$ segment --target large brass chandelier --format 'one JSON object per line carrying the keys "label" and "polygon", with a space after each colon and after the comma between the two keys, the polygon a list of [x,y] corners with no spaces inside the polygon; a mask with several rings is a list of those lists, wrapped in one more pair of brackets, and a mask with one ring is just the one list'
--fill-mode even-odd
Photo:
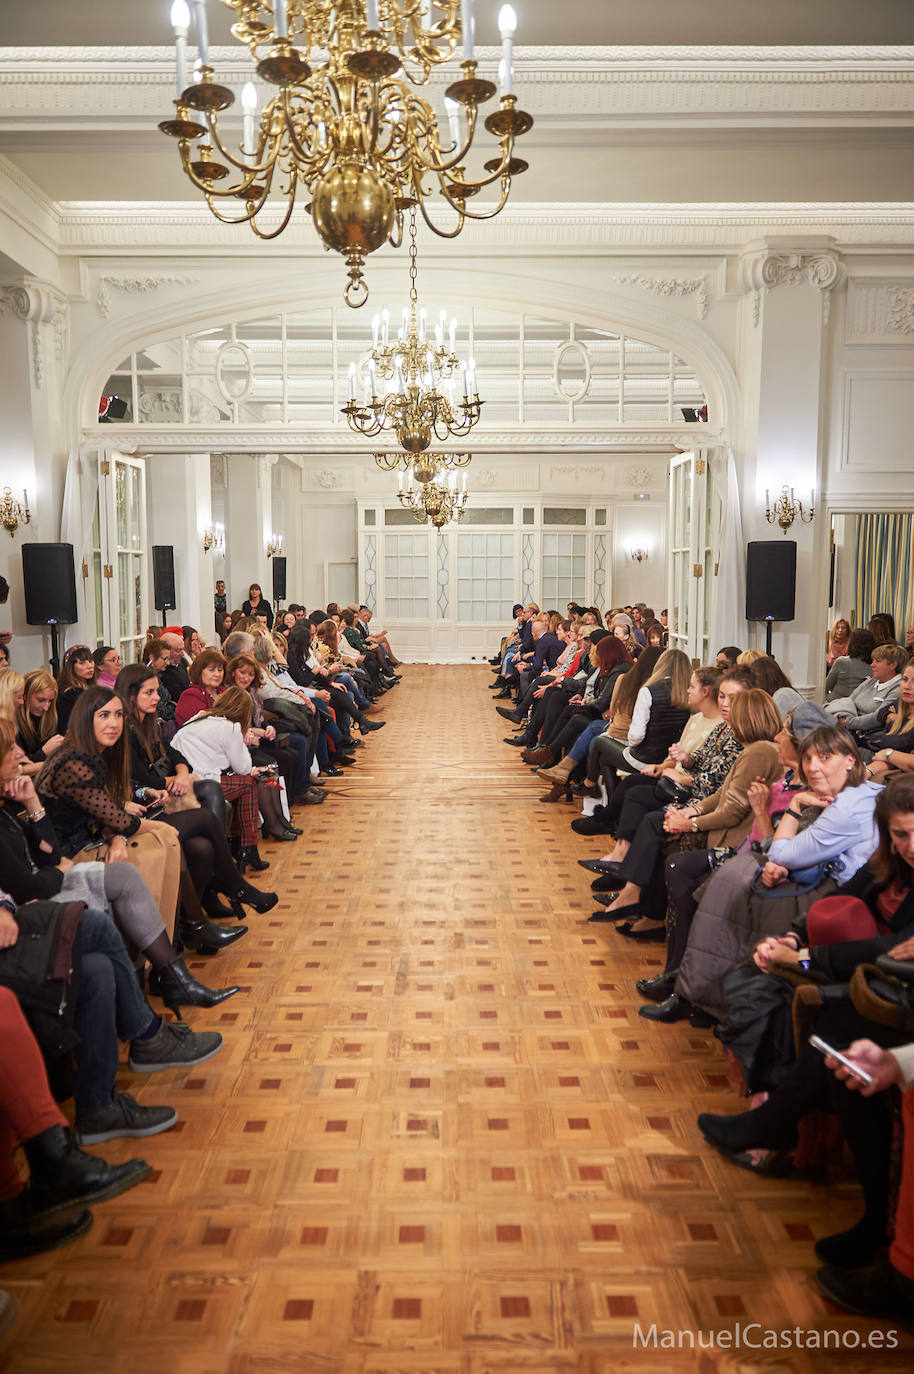
{"label": "large brass chandelier", "polygon": [[[455,354],[456,322],[452,317],[445,342],[445,311],[434,327],[434,337],[429,337],[425,309],[418,309],[415,209],[410,210],[410,305],[403,310],[403,320],[395,340],[391,342],[389,312],[375,316],[372,325],[373,348],[367,359],[368,393],[363,405],[356,401],[357,373],[356,363],[349,364],[348,403],[341,409],[353,431],[372,438],[386,430],[394,432],[401,447],[410,455],[425,451],[434,437],[440,441],[468,434],[480,417],[482,403],[478,394],[474,359],[462,365]],[[462,401],[455,400],[453,379],[459,368],[462,381]]]}
{"label": "large brass chandelier", "polygon": [[[398,472],[398,498],[401,506],[411,510],[416,520],[421,523],[428,522],[439,530],[452,520],[459,520],[463,515],[467,499],[467,475],[463,474],[462,487],[458,488],[458,475],[454,467],[442,466],[421,475],[411,468],[407,471],[405,488],[403,471]],[[424,462],[435,455],[424,455],[419,462]],[[471,455],[466,455],[467,463]]]}
{"label": "large brass chandelier", "polygon": [[[483,122],[497,141],[498,155],[487,160],[483,175],[469,176],[465,164],[475,137],[479,107],[496,96],[496,85],[478,75],[474,52],[472,0],[221,0],[238,15],[231,34],[250,49],[257,77],[274,89],[257,119],[258,93],[252,81],[244,87],[241,144],[221,132],[218,116],[234,104],[233,91],[216,82],[210,62],[205,0],[192,0],[199,57],[198,80],[188,80],[187,42],[190,14],[186,0],[175,0],[171,13],[177,52],[176,114],[158,127],[178,142],[183,169],[219,220],[248,224],[261,239],[276,238],[290,221],[298,188],[303,187],[317,232],[327,247],[344,255],[349,270],[345,298],[352,307],[364,304],[368,294],[362,271],[365,257],[388,240],[396,247],[402,242],[403,210],[417,204],[435,234],[454,239],[468,220],[497,216],[507,201],[512,179],[528,166],[513,154],[515,139],[533,127],[531,116],[518,109],[511,76],[515,11],[505,4],[498,15],[503,42],[500,103]],[[463,49],[462,76],[447,88],[448,131],[442,134],[434,107],[419,93],[433,70],[453,57],[460,42]],[[457,213],[454,223],[438,226],[430,219],[427,202],[436,193]],[[474,211],[466,202],[491,185],[496,191],[496,204]],[[275,200],[286,201],[281,221],[260,223],[260,212]]]}

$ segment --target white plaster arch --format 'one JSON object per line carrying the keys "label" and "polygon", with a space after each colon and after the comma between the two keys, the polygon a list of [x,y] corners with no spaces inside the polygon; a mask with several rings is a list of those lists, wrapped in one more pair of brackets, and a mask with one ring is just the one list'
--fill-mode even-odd
{"label": "white plaster arch", "polygon": [[[448,261],[433,256],[420,267],[420,298],[443,304],[463,300],[512,314],[524,313],[618,331],[674,352],[692,367],[704,386],[712,416],[720,418],[716,430],[722,438],[739,432],[739,388],[737,376],[724,351],[703,324],[690,317],[691,307],[680,299],[644,300],[601,285],[599,278],[605,263],[589,258],[593,270],[587,285],[564,276],[555,261],[525,261],[522,272],[504,263],[481,265],[471,259]],[[64,390],[64,414],[75,417],[79,435],[96,428],[97,398],[105,381],[120,359],[132,352],[182,333],[290,309],[302,312],[327,308],[341,301],[336,263],[306,262],[307,283],[292,291],[287,260],[271,264],[267,272],[252,271],[250,263],[237,264],[239,278],[211,292],[202,288],[185,291],[180,301],[172,299],[137,310],[135,298],[125,302],[111,319],[86,321],[89,305],[77,307],[87,325],[68,373]],[[377,305],[407,297],[404,264],[401,260],[377,263],[372,280],[372,299]],[[368,340],[372,310],[371,302],[361,312]],[[222,271],[235,265],[221,261]]]}

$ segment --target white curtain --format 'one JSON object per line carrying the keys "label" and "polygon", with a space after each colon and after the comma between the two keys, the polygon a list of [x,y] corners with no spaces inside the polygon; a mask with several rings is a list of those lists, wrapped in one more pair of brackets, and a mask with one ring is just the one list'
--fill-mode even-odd
{"label": "white curtain", "polygon": [[[74,448],[69,454],[62,507],[60,541],[73,544],[79,620],[66,628],[63,640],[64,650],[76,644],[88,644],[93,648],[95,638],[101,627],[95,627],[93,547],[92,539],[98,488],[98,465],[95,451],[87,455]],[[88,567],[89,577],[82,577],[83,566]]]}
{"label": "white curtain", "polygon": [[745,615],[745,560],[746,548],[742,530],[739,490],[735,464],[731,450],[727,447],[714,450],[709,457],[711,475],[720,503],[720,515],[715,562],[717,568],[711,601],[710,642],[711,659],[720,647],[731,644],[745,646],[748,642],[748,627]]}

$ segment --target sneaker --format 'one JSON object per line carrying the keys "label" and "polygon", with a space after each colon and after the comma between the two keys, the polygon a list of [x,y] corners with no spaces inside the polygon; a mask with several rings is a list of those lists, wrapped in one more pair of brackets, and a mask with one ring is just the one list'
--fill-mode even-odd
{"label": "sneaker", "polygon": [[223,1045],[223,1037],[217,1032],[194,1032],[184,1022],[163,1021],[158,1032],[151,1038],[131,1041],[128,1063],[131,1072],[152,1072],[179,1067],[188,1067],[204,1062],[220,1051]]}
{"label": "sneaker", "polygon": [[116,1093],[111,1104],[90,1113],[77,1113],[76,1128],[81,1144],[98,1144],[112,1139],[146,1137],[165,1132],[177,1123],[177,1113],[170,1107],[141,1106],[128,1094]]}

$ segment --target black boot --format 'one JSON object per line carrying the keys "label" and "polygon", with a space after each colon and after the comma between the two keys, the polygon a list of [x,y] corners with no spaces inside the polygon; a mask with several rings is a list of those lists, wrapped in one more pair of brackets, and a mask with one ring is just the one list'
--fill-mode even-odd
{"label": "black boot", "polygon": [[216,990],[201,984],[190,972],[181,958],[172,963],[152,970],[149,982],[151,994],[160,996],[167,1007],[174,1012],[179,1020],[183,1020],[180,1010],[180,1006],[197,1006],[210,1008],[220,1004],[234,995],[241,989],[237,986]]}
{"label": "black boot", "polygon": [[29,1200],[34,1214],[43,1216],[108,1199],[125,1191],[149,1176],[153,1168],[143,1159],[134,1159],[120,1165],[112,1165],[80,1149],[70,1128],[62,1126],[54,1126],[23,1142],[30,1173]]}
{"label": "black boot", "polygon": [[[190,949],[199,954],[213,954],[243,937],[248,927],[222,928],[202,918],[194,920],[187,917],[182,913],[177,922],[176,935],[186,950]],[[227,908],[228,915],[234,915],[232,908]]]}
{"label": "black boot", "polygon": [[49,1225],[35,1218],[25,1194],[20,1194],[9,1201],[0,1203],[0,1263],[27,1258],[32,1255],[59,1248],[82,1236],[90,1229],[93,1220],[92,1213],[85,1209],[76,1211],[73,1215]]}
{"label": "black boot", "polygon": [[233,915],[232,908],[220,900],[220,894],[210,887],[205,891],[201,900],[203,911],[209,916],[216,918],[227,918]]}
{"label": "black boot", "polygon": [[263,871],[269,868],[270,865],[268,861],[263,860],[259,854],[258,847],[254,844],[242,849],[241,854],[241,862],[245,867],[257,872]]}
{"label": "black boot", "polygon": [[278,903],[278,895],[274,892],[265,892],[257,889],[245,881],[236,893],[231,895],[232,913],[241,919],[244,915],[242,903],[251,907],[254,911],[262,914],[272,909]]}

